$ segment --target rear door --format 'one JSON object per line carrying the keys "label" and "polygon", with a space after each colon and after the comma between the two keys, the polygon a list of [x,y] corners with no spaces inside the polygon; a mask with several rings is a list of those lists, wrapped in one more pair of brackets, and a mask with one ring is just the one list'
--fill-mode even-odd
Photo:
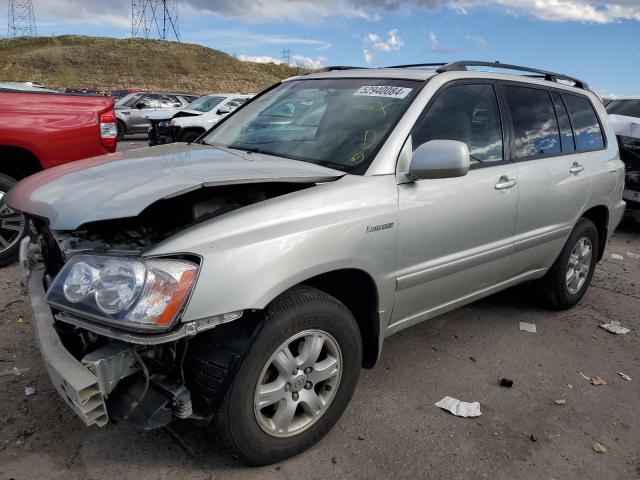
{"label": "rear door", "polygon": [[[601,148],[603,143],[599,125],[594,118],[600,139],[594,138],[592,130],[577,111],[570,117],[568,107],[574,106],[573,95],[569,96],[562,91],[529,84],[504,82],[502,88],[511,122],[512,136],[511,151],[516,163],[519,186],[518,214],[516,224],[513,262],[511,266],[513,275],[549,267],[561,250],[589,196],[591,166],[588,158],[581,151]],[[588,107],[594,112],[587,98],[583,97]],[[574,131],[580,131],[580,135],[574,135]]]}
{"label": "rear door", "polygon": [[458,302],[464,303],[507,279],[509,259],[512,253],[517,204],[516,167],[510,162],[505,133],[494,81],[468,80],[444,86],[433,98],[414,127],[411,136],[413,150],[429,140],[442,139],[462,141],[468,145],[471,156],[471,169],[465,177],[421,180],[399,185],[399,218],[398,261],[399,271],[396,277],[396,294],[391,327],[402,328],[434,316],[453,307]]}

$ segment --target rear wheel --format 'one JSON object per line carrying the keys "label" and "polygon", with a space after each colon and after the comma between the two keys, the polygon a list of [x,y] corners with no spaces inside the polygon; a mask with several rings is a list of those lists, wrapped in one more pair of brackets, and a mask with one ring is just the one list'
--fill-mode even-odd
{"label": "rear wheel", "polygon": [[121,140],[123,139],[126,132],[126,128],[125,124],[121,120],[117,120],[117,140]]}
{"label": "rear wheel", "polygon": [[541,298],[546,305],[554,309],[564,309],[569,308],[578,303],[588,288],[593,276],[598,256],[598,232],[592,221],[582,218],[577,224],[566,243],[561,253],[549,271],[539,282]]}
{"label": "rear wheel", "polygon": [[337,299],[311,287],[297,287],[275,300],[265,313],[263,329],[256,339],[221,403],[213,424],[217,436],[224,445],[250,464],[259,465],[275,463],[300,453],[322,439],[338,420],[349,403],[358,380],[362,357],[362,347],[358,326],[350,311]]}
{"label": "rear wheel", "polygon": [[17,256],[20,242],[26,234],[25,218],[23,214],[14,211],[5,203],[5,196],[11,187],[17,183],[17,180],[0,173],[0,266],[6,265],[14,261]]}

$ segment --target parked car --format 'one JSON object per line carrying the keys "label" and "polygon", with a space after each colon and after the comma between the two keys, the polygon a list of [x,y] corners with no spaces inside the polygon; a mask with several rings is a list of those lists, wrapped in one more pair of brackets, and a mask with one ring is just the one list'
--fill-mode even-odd
{"label": "parked car", "polygon": [[[458,62],[436,68],[330,69],[289,79],[257,96],[215,126],[195,144],[180,143],[135,150],[116,158],[98,157],[27,178],[9,193],[8,205],[27,214],[37,229],[37,244],[21,243],[38,343],[56,389],[87,425],[105,425],[109,418],[131,422],[148,429],[161,427],[177,417],[212,426],[223,445],[251,464],[269,464],[297,454],[320,440],[340,418],[356,387],[361,367],[371,368],[378,360],[386,336],[524,281],[534,281],[544,303],[557,310],[578,304],[588,287],[608,239],[623,215],[624,168],[604,107],[583,81],[560,74],[500,63]],[[500,67],[524,76],[493,73]]]}
{"label": "parked car", "polygon": [[632,96],[630,97],[619,97],[611,101],[606,108],[609,115],[609,119],[613,126],[616,133],[620,151],[620,156],[626,167],[625,186],[623,197],[627,203],[626,214],[640,224],[640,96]]}
{"label": "parked car", "polygon": [[253,94],[213,94],[202,98],[190,105],[185,109],[175,114],[170,122],[171,132],[175,141],[186,142],[192,142],[209,129],[216,123],[252,98]]}
{"label": "parked car", "polygon": [[131,93],[144,92],[147,90],[140,88],[129,88],[127,89],[120,89],[112,90],[111,92],[111,96],[115,99],[113,100],[118,100],[130,94]]}
{"label": "parked car", "polygon": [[77,95],[93,95],[91,96],[101,95],[100,91],[96,89],[90,88],[76,88],[62,87],[57,89],[58,93],[63,93]]}
{"label": "parked car", "polygon": [[149,127],[149,123],[145,116],[160,110],[165,110],[168,112],[175,112],[184,107],[195,100],[198,96],[178,93],[148,92],[137,92],[128,95],[116,102],[115,109],[119,139],[128,134],[136,134],[147,133]]}
{"label": "parked car", "polygon": [[41,170],[88,157],[114,152],[116,148],[115,119],[113,112],[113,99],[106,97],[72,96],[37,87],[21,86],[0,83],[0,168],[0,266],[8,264],[17,257],[20,240],[27,234],[24,216],[12,210],[5,202],[5,195],[18,181]]}
{"label": "parked car", "polygon": [[[199,98],[179,111],[175,112],[156,112],[146,117],[150,124],[148,132],[148,142],[150,146],[171,143],[175,141],[191,142],[200,136],[216,122],[233,111],[253,96],[246,94],[211,94]],[[183,123],[180,119],[186,120]]]}

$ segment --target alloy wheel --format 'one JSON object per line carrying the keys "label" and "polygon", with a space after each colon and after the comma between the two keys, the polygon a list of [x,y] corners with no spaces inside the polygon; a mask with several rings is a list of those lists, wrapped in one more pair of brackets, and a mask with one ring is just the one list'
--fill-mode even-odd
{"label": "alloy wheel", "polygon": [[574,295],[579,292],[585,283],[591,267],[593,248],[591,240],[587,237],[582,237],[576,243],[570,255],[566,273],[566,287],[569,294]]}
{"label": "alloy wheel", "polygon": [[312,426],[328,409],[339,387],[342,370],[342,355],[339,345],[333,337],[325,331],[312,329],[304,331],[292,336],[280,345],[271,356],[263,368],[255,389],[254,400],[254,410],[256,419],[263,432],[275,437],[290,437],[298,434]]}
{"label": "alloy wheel", "polygon": [[5,192],[0,191],[0,255],[21,240],[25,227],[25,219],[24,215],[16,212],[10,208],[4,201]]}

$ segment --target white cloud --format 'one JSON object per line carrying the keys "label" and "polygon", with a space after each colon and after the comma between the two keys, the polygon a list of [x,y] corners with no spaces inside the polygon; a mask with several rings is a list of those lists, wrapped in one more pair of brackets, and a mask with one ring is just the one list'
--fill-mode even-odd
{"label": "white cloud", "polygon": [[366,64],[370,64],[373,59],[373,54],[366,49],[365,50],[364,48],[363,53],[364,60]]}
{"label": "white cloud", "polygon": [[[291,56],[290,65],[293,66],[297,66],[312,69],[316,69],[325,67],[326,57],[311,58],[296,54]],[[272,63],[278,65],[282,65],[284,62],[280,59],[269,56],[261,56],[239,55],[238,54],[237,59],[243,61],[261,63]]]}
{"label": "white cloud", "polygon": [[398,34],[399,29],[393,29],[387,32],[387,38],[385,42],[380,35],[373,33],[368,33],[364,39],[365,44],[369,44],[375,50],[385,52],[398,51],[404,46],[404,42]]}
{"label": "white cloud", "polygon": [[466,39],[469,40],[474,43],[477,47],[484,48],[488,47],[488,43],[486,39],[485,40],[482,36],[474,35],[470,35],[472,36],[467,36]]}
{"label": "white cloud", "polygon": [[183,41],[195,41],[209,44],[217,48],[229,49],[249,47],[254,47],[260,45],[270,45],[285,46],[298,45],[314,47],[319,49],[328,48],[332,45],[322,40],[284,35],[272,34],[264,34],[242,29],[233,29],[227,30],[219,29],[217,30],[208,30],[192,32],[188,32],[183,35]]}
{"label": "white cloud", "polygon": [[455,50],[447,47],[441,46],[436,34],[432,30],[428,34],[429,43],[428,50],[435,53],[453,53]]}

